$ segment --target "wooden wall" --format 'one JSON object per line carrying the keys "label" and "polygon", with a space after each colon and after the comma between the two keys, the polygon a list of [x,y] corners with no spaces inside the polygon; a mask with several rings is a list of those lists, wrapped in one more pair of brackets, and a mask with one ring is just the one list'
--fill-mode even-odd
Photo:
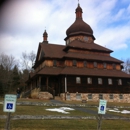
{"label": "wooden wall", "polygon": [[[55,59],[56,63],[55,67],[63,67],[67,66],[72,67],[73,65],[73,60],[69,59],[71,60],[64,60],[66,61],[60,60],[56,60]],[[35,70],[35,72],[39,71],[41,69],[46,66],[51,67],[55,66],[54,65],[54,60],[46,60],[40,64]],[[90,61],[87,61],[87,66],[85,67],[90,68],[93,68],[104,69],[104,65],[102,64],[105,62],[97,62],[97,67],[94,67],[94,62]],[[110,70],[114,69],[119,70],[121,70],[121,68],[120,64],[115,64],[115,68],[113,68],[113,63],[106,63],[107,65],[106,64],[106,69]],[[83,68],[84,66],[84,62],[83,64],[84,60],[78,60],[76,66],[76,67],[81,68]]]}
{"label": "wooden wall", "polygon": [[[88,84],[87,82],[87,78],[86,76],[82,76],[81,79],[81,83],[79,84],[76,83],[76,76],[67,76],[67,91],[70,93],[77,93],[75,92],[82,93],[130,93],[130,85],[129,87],[126,81],[129,79],[122,79],[122,85],[118,85],[117,78],[114,78],[112,79],[113,83],[112,85],[108,85],[108,78],[101,77],[99,78],[102,78],[103,82],[100,86],[98,83],[98,79],[99,77],[92,77],[92,84]],[[62,87],[63,87],[62,90],[64,87],[64,80],[63,78]]]}

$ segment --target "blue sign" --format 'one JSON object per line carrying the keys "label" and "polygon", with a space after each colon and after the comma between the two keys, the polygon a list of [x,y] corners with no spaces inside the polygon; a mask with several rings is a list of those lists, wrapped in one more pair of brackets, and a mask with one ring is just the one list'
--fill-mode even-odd
{"label": "blue sign", "polygon": [[99,114],[105,114],[106,112],[106,107],[107,101],[105,100],[100,100],[99,104],[98,113]]}
{"label": "blue sign", "polygon": [[17,96],[15,95],[10,94],[6,94],[4,100],[3,111],[6,112],[15,112],[16,106],[16,102]]}
{"label": "blue sign", "polygon": [[13,108],[13,103],[7,103],[6,109],[8,109],[12,110]]}
{"label": "blue sign", "polygon": [[104,106],[100,106],[100,110],[103,111],[104,111]]}

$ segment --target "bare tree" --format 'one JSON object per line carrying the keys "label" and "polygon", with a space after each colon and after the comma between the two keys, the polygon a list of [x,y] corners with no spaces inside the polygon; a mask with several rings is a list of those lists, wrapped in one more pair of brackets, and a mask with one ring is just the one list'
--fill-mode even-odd
{"label": "bare tree", "polygon": [[10,56],[3,53],[1,53],[0,56],[0,63],[3,67],[9,71],[10,70],[16,65],[18,66],[18,62],[15,58],[14,56],[10,55]]}
{"label": "bare tree", "polygon": [[129,58],[125,60],[124,59],[123,67],[123,71],[127,73],[128,74],[130,74],[130,58]]}
{"label": "bare tree", "polygon": [[27,69],[25,70],[31,70],[32,67],[34,63],[36,56],[36,55],[32,50],[31,52],[27,54],[26,51],[22,53],[22,59],[21,57],[22,61],[22,66],[23,70]]}
{"label": "bare tree", "polygon": [[26,52],[23,52],[22,55],[22,67],[25,69],[29,70],[30,69],[29,64],[28,56]]}
{"label": "bare tree", "polygon": [[35,55],[34,51],[31,51],[28,56],[30,61],[31,61],[31,65],[33,66],[36,58],[36,53]]}

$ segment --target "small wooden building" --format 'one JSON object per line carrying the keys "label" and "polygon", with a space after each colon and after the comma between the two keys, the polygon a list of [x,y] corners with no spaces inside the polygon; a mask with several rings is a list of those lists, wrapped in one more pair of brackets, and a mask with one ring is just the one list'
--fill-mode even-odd
{"label": "small wooden building", "polygon": [[104,47],[94,43],[95,38],[93,34],[93,31],[89,25],[83,21],[82,16],[82,9],[78,3],[78,7],[76,9],[76,19],[74,23],[67,29],[66,33],[67,37],[64,39],[67,45],[52,44],[48,42],[48,35],[46,31],[43,34],[43,42],[39,43],[35,64],[33,67],[35,72],[30,73],[29,78],[27,82],[30,89],[39,88],[43,91],[47,91],[51,93],[55,91],[55,96],[60,96],[64,100],[89,100],[96,101],[100,99],[105,99],[109,101],[130,102],[130,75],[126,74],[127,73],[122,72],[122,61],[115,58],[110,55],[113,51]]}

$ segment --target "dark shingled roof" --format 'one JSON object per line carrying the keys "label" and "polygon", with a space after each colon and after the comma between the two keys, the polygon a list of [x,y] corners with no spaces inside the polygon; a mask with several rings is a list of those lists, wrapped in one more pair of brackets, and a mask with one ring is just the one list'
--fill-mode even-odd
{"label": "dark shingled roof", "polygon": [[80,33],[89,35],[93,35],[93,31],[90,26],[81,19],[76,19],[76,21],[68,28],[66,32],[67,36],[75,35]]}
{"label": "dark shingled roof", "polygon": [[101,61],[114,62],[119,63],[123,63],[122,61],[117,59],[110,56],[98,54],[98,56],[95,52],[95,54],[87,53],[81,53],[77,52],[79,53],[73,52],[66,52],[69,48],[80,49],[91,51],[91,50],[94,51],[106,52],[106,54],[108,54],[113,51],[101,46],[94,43],[87,43],[82,41],[76,40],[75,40],[73,41],[68,45],[66,46],[63,45],[49,44],[40,43],[40,47],[42,48],[44,54],[44,58],[55,58],[59,59],[64,58],[70,58],[81,59],[90,60]]}
{"label": "dark shingled roof", "polygon": [[69,58],[78,59],[90,60],[99,61],[115,62],[118,63],[123,63],[123,62],[110,56],[98,54],[99,55],[95,54],[93,54],[87,53],[89,54],[83,53],[70,52],[68,53],[63,57]]}
{"label": "dark shingled roof", "polygon": [[123,72],[118,70],[114,70],[100,69],[94,68],[96,69],[85,68],[69,67],[62,68],[60,67],[45,67],[43,68],[39,71],[38,72],[33,74],[31,77],[38,75],[75,75],[79,76],[77,75],[82,76],[94,76],[107,77],[111,77],[126,78],[130,78],[130,75],[127,74]]}
{"label": "dark shingled roof", "polygon": [[46,75],[59,75],[63,68],[55,67],[45,67],[38,72],[37,73],[37,74]]}
{"label": "dark shingled roof", "polygon": [[65,46],[63,45],[50,44],[49,42],[49,44],[45,44],[41,43],[40,45],[45,55],[44,56],[44,57],[55,58],[62,58],[66,53],[63,51],[61,50],[63,50]]}
{"label": "dark shingled roof", "polygon": [[118,70],[114,70],[100,69],[95,69],[83,68],[69,67],[65,67],[60,74],[67,75],[65,74],[70,75],[80,75],[84,76],[82,75],[87,76],[96,76],[111,77],[117,77],[126,78],[130,78],[130,75],[127,74],[123,72]]}
{"label": "dark shingled roof", "polygon": [[111,50],[106,48],[94,43],[87,43],[79,40],[75,40],[73,41],[69,44],[68,44],[64,50],[67,50],[70,46],[72,48],[76,48],[90,50],[101,51],[111,53],[109,52],[114,52]]}

